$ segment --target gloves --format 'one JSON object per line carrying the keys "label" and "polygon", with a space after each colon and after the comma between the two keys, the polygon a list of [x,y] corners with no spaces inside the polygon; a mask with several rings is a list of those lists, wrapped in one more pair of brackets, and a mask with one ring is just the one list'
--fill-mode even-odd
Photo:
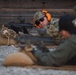
{"label": "gloves", "polygon": [[36,51],[48,52],[50,52],[48,48],[41,42],[38,42],[36,45],[38,46],[33,47],[32,53],[34,54]]}

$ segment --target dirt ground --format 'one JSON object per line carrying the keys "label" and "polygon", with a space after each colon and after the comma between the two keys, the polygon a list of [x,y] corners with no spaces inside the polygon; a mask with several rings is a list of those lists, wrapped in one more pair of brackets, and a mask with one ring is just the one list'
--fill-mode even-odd
{"label": "dirt ground", "polygon": [[19,48],[15,48],[14,46],[0,46],[0,75],[76,75],[76,71],[70,70],[57,70],[49,69],[45,68],[47,69],[42,68],[38,68],[32,67],[34,68],[22,67],[15,67],[17,66],[7,67],[3,66],[2,63],[4,61],[4,57],[8,55],[10,53],[17,52]]}

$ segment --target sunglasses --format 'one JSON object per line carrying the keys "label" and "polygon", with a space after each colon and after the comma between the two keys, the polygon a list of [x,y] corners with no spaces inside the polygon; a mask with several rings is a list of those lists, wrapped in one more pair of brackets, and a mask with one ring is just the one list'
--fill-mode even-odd
{"label": "sunglasses", "polygon": [[40,20],[42,23],[44,21],[44,17],[40,18],[40,19],[35,21],[35,24],[38,26],[40,24]]}

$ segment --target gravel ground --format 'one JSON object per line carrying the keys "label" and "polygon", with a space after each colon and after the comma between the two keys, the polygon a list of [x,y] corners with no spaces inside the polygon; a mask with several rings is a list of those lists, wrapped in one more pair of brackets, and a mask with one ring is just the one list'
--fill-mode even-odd
{"label": "gravel ground", "polygon": [[4,61],[4,57],[8,55],[10,53],[17,52],[18,50],[18,48],[16,48],[13,46],[0,46],[0,75],[76,75],[76,71],[70,71],[66,70],[68,71],[62,70],[55,70],[49,69],[45,69],[35,68],[37,69],[31,68],[17,67],[6,67],[2,66],[2,62]]}

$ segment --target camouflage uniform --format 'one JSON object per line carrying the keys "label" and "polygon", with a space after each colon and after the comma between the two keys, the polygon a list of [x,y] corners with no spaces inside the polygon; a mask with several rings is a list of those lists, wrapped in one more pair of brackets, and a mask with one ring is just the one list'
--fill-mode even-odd
{"label": "camouflage uniform", "polygon": [[51,23],[50,21],[50,26],[51,27],[47,28],[47,34],[50,36],[55,38],[55,42],[57,43],[61,42],[62,38],[61,32],[60,34],[59,32],[59,28],[58,24],[59,20],[58,18],[52,18]]}
{"label": "camouflage uniform", "polygon": [[[57,18],[52,18],[50,22],[49,21],[48,26],[47,24],[45,28],[38,28],[38,31],[41,36],[48,36],[55,37],[56,38],[56,42],[57,42],[61,41],[61,37],[62,38],[60,34],[58,29],[59,27],[58,28],[58,23],[59,19]],[[44,16],[46,15],[42,12],[40,11],[36,12],[34,15],[34,19],[35,21],[43,17]]]}

